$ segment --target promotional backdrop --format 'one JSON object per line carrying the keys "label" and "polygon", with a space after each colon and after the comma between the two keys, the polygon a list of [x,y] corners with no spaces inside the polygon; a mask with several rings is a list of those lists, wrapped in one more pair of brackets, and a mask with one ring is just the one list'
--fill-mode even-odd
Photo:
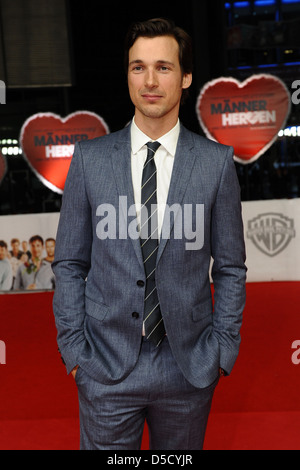
{"label": "promotional backdrop", "polygon": [[[241,163],[247,164],[256,160],[278,139],[278,132],[284,127],[290,111],[290,95],[284,83],[273,75],[261,74],[251,76],[242,83],[233,78],[219,78],[207,83],[200,92],[196,106],[196,112],[200,123],[208,138],[234,147],[234,158]],[[243,202],[243,215],[247,252],[248,282],[300,280],[300,199],[293,200],[275,200],[248,202]],[[62,194],[66,178],[76,142],[102,136],[109,133],[109,128],[101,117],[88,111],[78,111],[64,118],[50,113],[40,113],[32,116],[26,120],[21,129],[20,138],[24,158],[40,180],[53,191]],[[12,290],[50,290],[55,288],[55,281],[51,268],[55,246],[55,238],[59,217],[59,213],[0,217],[0,241],[4,241],[8,247],[7,259],[3,260],[0,243],[0,290],[5,290],[1,286],[8,285],[2,281],[9,271],[8,261],[12,270]],[[0,152],[0,184],[6,172],[6,161]]]}
{"label": "promotional backdrop", "polygon": [[[243,202],[242,207],[247,257],[246,264],[248,268],[247,282],[292,281],[300,281],[300,199],[293,200],[271,200],[265,201]],[[38,214],[0,217],[0,240],[4,240],[10,249],[10,241],[15,238],[19,239],[21,247],[23,241],[28,242],[32,236],[38,235],[43,238],[44,244],[42,257],[47,258],[46,239],[55,239],[59,218],[59,212],[49,214]],[[18,266],[23,265],[19,270],[27,275],[26,266],[19,261]],[[43,290],[39,285],[36,290]]]}

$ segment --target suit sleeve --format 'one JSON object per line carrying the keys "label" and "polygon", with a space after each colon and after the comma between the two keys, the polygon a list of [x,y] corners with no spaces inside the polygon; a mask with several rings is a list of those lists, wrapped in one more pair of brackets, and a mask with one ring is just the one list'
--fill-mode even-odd
{"label": "suit sleeve", "polygon": [[56,285],[53,302],[53,307],[57,332],[57,340],[60,352],[68,373],[78,364],[78,359],[86,343],[84,332],[85,304],[85,286],[90,267],[92,236],[91,208],[86,194],[83,162],[80,144],[76,144],[74,153],[66,181],[56,241],[55,259],[52,267],[56,280]]}
{"label": "suit sleeve", "polygon": [[239,351],[240,339],[240,330],[242,322],[242,317],[246,296],[245,281],[246,283],[245,248],[240,196],[240,188],[233,159],[233,148],[228,148],[227,154],[224,165],[214,206],[212,210],[211,242],[213,263],[212,270],[212,277],[214,285],[214,307],[213,334],[217,337],[220,347],[220,367],[224,369],[227,374],[231,372]]}

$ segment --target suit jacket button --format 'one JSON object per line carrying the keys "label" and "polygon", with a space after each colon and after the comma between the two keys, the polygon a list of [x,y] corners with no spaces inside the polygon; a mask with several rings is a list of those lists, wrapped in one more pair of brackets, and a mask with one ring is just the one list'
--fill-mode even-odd
{"label": "suit jacket button", "polygon": [[145,282],[143,280],[139,280],[138,279],[137,284],[139,287],[144,287],[145,286]]}
{"label": "suit jacket button", "polygon": [[138,319],[139,317],[139,313],[137,312],[133,312],[132,315],[133,318]]}

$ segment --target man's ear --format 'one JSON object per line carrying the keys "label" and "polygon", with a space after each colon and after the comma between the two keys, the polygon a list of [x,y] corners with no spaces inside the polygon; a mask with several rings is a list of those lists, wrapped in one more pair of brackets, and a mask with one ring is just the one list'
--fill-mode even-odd
{"label": "man's ear", "polygon": [[192,75],[191,73],[189,74],[185,74],[183,75],[182,88],[185,89],[189,88],[192,82]]}

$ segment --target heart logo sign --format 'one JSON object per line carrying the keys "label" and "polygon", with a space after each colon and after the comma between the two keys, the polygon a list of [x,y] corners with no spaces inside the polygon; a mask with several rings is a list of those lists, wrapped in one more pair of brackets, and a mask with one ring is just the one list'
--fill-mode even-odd
{"label": "heart logo sign", "polygon": [[277,140],[279,130],[283,128],[289,115],[291,104],[290,94],[284,83],[275,76],[264,74],[252,76],[242,83],[233,78],[220,78],[207,83],[201,90],[197,100],[196,111],[200,124],[207,137],[220,143],[233,146],[234,150],[235,160],[243,164],[247,164],[256,160]]}
{"label": "heart logo sign", "polygon": [[0,186],[2,182],[6,173],[7,169],[7,165],[5,157],[2,154],[0,150]]}
{"label": "heart logo sign", "polygon": [[41,181],[49,188],[57,193],[62,194],[64,189],[65,182],[76,142],[102,136],[109,133],[108,127],[101,117],[93,113],[86,111],[78,111],[64,118],[51,113],[39,113],[30,117],[23,125],[21,130],[20,141],[23,150],[23,154],[29,165]]}

